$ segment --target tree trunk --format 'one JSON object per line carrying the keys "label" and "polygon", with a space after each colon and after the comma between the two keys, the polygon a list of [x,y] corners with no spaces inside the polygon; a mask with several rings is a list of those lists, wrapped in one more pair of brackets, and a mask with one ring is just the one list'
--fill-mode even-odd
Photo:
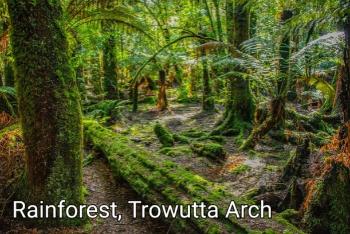
{"label": "tree trunk", "polygon": [[40,201],[54,204],[63,199],[68,203],[77,204],[82,202],[82,163],[82,132],[80,99],[73,71],[69,63],[67,38],[62,28],[64,24],[62,8],[60,1],[34,0],[7,0],[12,26],[11,43],[15,64],[19,109],[24,141],[26,148],[26,174],[29,195],[25,198],[34,204]]}
{"label": "tree trunk", "polygon": [[138,108],[138,95],[139,97],[138,88],[138,83],[136,80],[134,84],[132,84],[132,98],[133,108],[132,110],[135,114],[137,112]]}
{"label": "tree trunk", "polygon": [[[108,21],[102,21],[101,24],[102,33],[106,35],[106,39],[103,42],[102,58],[103,68],[103,87],[106,99],[118,99],[119,97],[118,81],[117,76],[117,72],[116,49],[116,39],[113,28],[113,24]],[[106,2],[102,2],[101,5],[103,8],[108,9],[113,8],[114,2],[108,1]]]}
{"label": "tree trunk", "polygon": [[157,107],[159,111],[163,111],[167,109],[168,108],[168,104],[166,92],[166,71],[163,69],[159,71],[159,90],[157,103]]}
{"label": "tree trunk", "polygon": [[210,83],[210,77],[209,72],[208,65],[205,48],[202,48],[201,51],[201,58],[203,74],[202,78],[203,80],[203,84],[202,103],[202,109],[205,111],[213,111],[215,107],[214,104],[214,100],[212,96],[212,93]]}
{"label": "tree trunk", "polygon": [[116,44],[115,37],[111,32],[110,34],[104,43],[103,54],[103,66],[104,82],[104,86],[105,98],[110,99],[117,99],[119,98],[119,94],[116,69],[117,65],[115,51],[115,46]]}
{"label": "tree trunk", "polygon": [[[216,134],[224,134],[229,132],[234,134],[238,134],[240,133],[251,124],[253,118],[254,108],[253,100],[249,84],[249,80],[237,75],[231,75],[228,80],[228,92],[225,110],[222,120],[218,123],[218,127],[211,133]],[[241,44],[245,41],[249,39],[250,15],[249,9],[246,8],[247,1],[237,3],[235,7],[233,0],[227,0],[226,3],[227,17],[227,28],[228,42],[236,47],[240,48]],[[239,66],[235,66],[234,70],[238,72],[244,72],[244,68]],[[235,51],[231,50],[230,53],[232,57],[238,57],[239,55]]]}

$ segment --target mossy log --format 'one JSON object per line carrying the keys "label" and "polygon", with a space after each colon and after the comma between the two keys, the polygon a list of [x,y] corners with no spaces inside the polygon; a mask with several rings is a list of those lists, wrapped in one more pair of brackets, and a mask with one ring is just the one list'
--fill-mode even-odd
{"label": "mossy log", "polygon": [[198,142],[194,142],[191,146],[192,151],[200,156],[202,156],[210,158],[214,160],[221,161],[225,159],[226,154],[224,149],[222,145],[216,143],[208,142],[204,143]]}
{"label": "mossy log", "polygon": [[172,204],[187,205],[196,202],[202,202],[217,205],[219,209],[219,219],[195,219],[197,218],[171,220],[175,232],[189,233],[189,229],[198,233],[265,233],[261,229],[258,231],[253,228],[262,225],[268,229],[273,230],[277,233],[303,233],[290,224],[287,225],[274,219],[255,219],[253,223],[248,219],[238,219],[234,216],[225,219],[225,215],[230,201],[234,200],[237,205],[250,202],[237,198],[228,192],[224,186],[208,181],[159,155],[148,152],[140,147],[136,146],[126,137],[102,126],[95,121],[91,120],[84,121],[85,131],[85,137],[95,148],[100,151],[106,156],[114,174],[126,180],[134,190],[148,202],[155,204]]}
{"label": "mossy log", "polygon": [[156,123],[155,127],[154,125],[154,131],[157,137],[161,143],[164,147],[170,147],[174,145],[175,141],[173,135],[168,128],[167,128],[163,126],[159,123]]}

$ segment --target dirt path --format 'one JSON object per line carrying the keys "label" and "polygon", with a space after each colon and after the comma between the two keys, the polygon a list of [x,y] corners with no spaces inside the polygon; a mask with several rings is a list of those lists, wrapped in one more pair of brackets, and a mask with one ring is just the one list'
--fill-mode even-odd
{"label": "dirt path", "polygon": [[146,233],[155,233],[160,234],[168,232],[168,225],[162,223],[158,220],[146,219],[133,219],[131,206],[127,202],[131,200],[140,200],[139,196],[124,182],[116,180],[112,177],[112,172],[104,160],[100,158],[101,159],[96,159],[89,165],[84,168],[84,183],[89,193],[86,199],[86,204],[96,204],[94,205],[110,204],[115,201],[118,205],[118,212],[122,214],[122,218],[121,223],[112,218],[105,219],[96,219],[92,220],[92,228],[91,233],[105,233],[103,234],[112,233],[133,233],[137,234]]}

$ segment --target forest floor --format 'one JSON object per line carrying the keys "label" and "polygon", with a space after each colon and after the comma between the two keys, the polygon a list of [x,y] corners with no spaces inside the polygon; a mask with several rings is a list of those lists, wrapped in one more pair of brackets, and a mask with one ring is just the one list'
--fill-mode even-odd
{"label": "forest floor", "polygon": [[[225,161],[214,161],[205,157],[199,157],[191,151],[189,144],[180,144],[176,143],[174,147],[175,153],[170,156],[164,155],[165,159],[173,161],[211,181],[223,184],[229,191],[237,196],[242,196],[249,192],[262,187],[275,184],[281,169],[294,151],[294,147],[280,143],[268,138],[264,140],[249,152],[239,152],[235,137],[224,137],[224,148],[227,154]],[[87,191],[86,203],[99,205],[114,202],[119,203],[118,210],[124,216],[120,223],[113,218],[105,219],[95,219],[83,227],[79,228],[58,228],[41,230],[28,228],[21,224],[10,222],[11,228],[6,228],[11,233],[141,233],[168,233],[169,225],[156,220],[146,219],[132,219],[131,207],[127,201],[134,200],[140,200],[139,196],[133,191],[127,183],[114,177],[105,159],[96,157],[84,167],[84,184]],[[114,130],[127,136],[130,140],[151,152],[158,153],[162,147],[153,130],[155,123],[159,122],[167,127],[174,133],[180,133],[190,129],[205,133],[210,132],[222,114],[222,110],[210,113],[202,113],[200,104],[180,104],[173,102],[169,110],[162,112],[157,111],[151,104],[140,104],[140,111],[136,114],[130,112],[129,108],[124,110],[122,114],[123,118],[111,126]]]}
{"label": "forest floor", "polygon": [[[224,137],[225,142],[224,147],[227,156],[224,162],[219,162],[203,157],[199,157],[192,152],[188,144],[175,144],[174,149],[174,153],[170,156],[164,155],[167,159],[171,160],[200,175],[211,181],[217,182],[223,184],[236,196],[240,196],[248,192],[261,187],[275,184],[281,169],[295,149],[295,147],[281,143],[267,137],[260,142],[254,149],[248,152],[239,152],[238,145],[234,137]],[[135,143],[154,153],[159,153],[162,147],[153,130],[154,123],[159,122],[166,126],[174,133],[179,133],[190,130],[208,133],[213,129],[215,124],[220,118],[222,111],[218,109],[216,112],[208,113],[202,112],[200,104],[181,104],[173,103],[170,109],[161,113],[148,105],[141,105],[139,113],[135,114],[128,111],[123,113],[124,118],[113,126],[113,129],[126,135]]]}

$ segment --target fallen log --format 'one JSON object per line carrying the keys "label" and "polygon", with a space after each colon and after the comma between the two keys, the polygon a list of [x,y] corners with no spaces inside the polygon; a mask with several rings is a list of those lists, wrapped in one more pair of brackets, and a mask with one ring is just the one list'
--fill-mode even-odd
{"label": "fallen log", "polygon": [[264,230],[275,231],[272,233],[304,233],[276,214],[274,219],[255,219],[249,218],[237,219],[235,216],[225,217],[229,203],[234,200],[237,206],[251,202],[236,197],[227,191],[225,187],[216,183],[211,182],[187,170],[181,166],[157,154],[152,154],[144,149],[133,144],[126,136],[114,132],[102,126],[94,120],[84,120],[85,136],[86,140],[97,150],[101,151],[106,157],[115,176],[123,178],[143,199],[153,204],[180,205],[186,206],[195,202],[203,202],[208,205],[216,205],[219,209],[219,218],[213,219],[196,218],[192,217],[188,219],[175,219],[170,221],[175,232],[189,233],[194,231],[198,233],[264,233]]}

